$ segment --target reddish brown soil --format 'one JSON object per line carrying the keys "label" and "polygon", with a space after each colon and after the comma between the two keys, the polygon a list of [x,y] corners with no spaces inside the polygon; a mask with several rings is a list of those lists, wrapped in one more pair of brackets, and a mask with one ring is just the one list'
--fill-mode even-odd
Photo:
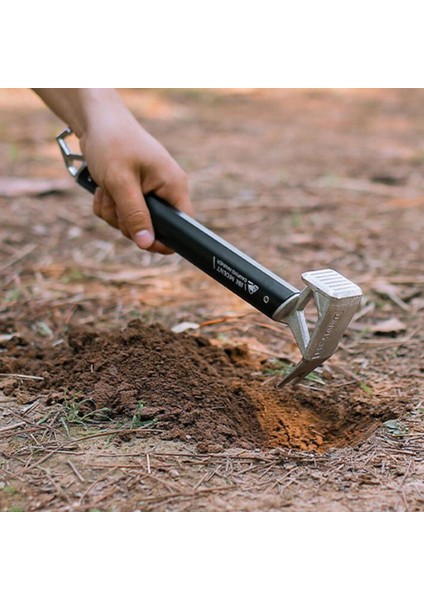
{"label": "reddish brown soil", "polygon": [[106,418],[128,417],[157,428],[161,439],[192,440],[200,451],[215,452],[233,446],[248,448],[290,447],[305,450],[323,450],[329,447],[351,444],[361,439],[393,414],[394,406],[376,406],[364,400],[359,402],[352,390],[326,391],[325,386],[320,392],[298,387],[278,388],[257,370],[262,366],[250,357],[246,346],[219,348],[206,338],[172,333],[158,324],[148,326],[133,320],[123,332],[101,333],[81,327],[72,330],[65,344],[44,349],[26,345],[23,340],[11,341],[8,350],[0,360],[0,372],[28,374],[43,377],[42,381],[32,380],[20,382],[20,391],[38,392],[48,403],[70,401],[78,402],[81,412],[93,412]]}

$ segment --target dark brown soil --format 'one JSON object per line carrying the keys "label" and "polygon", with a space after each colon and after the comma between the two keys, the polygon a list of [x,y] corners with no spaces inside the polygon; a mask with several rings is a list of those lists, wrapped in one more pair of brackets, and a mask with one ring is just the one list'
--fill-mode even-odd
{"label": "dark brown soil", "polygon": [[[20,394],[26,389],[41,395],[48,403],[68,401],[78,404],[82,413],[91,412],[109,419],[128,417],[139,424],[157,427],[160,438],[195,442],[199,451],[215,452],[233,446],[248,448],[290,447],[306,450],[323,450],[331,447],[352,444],[363,438],[393,414],[393,400],[389,407],[373,405],[354,390],[327,391],[325,386],[319,391],[298,387],[276,388],[276,384],[263,374],[264,367],[250,357],[246,346],[223,348],[213,345],[206,337],[195,337],[185,333],[177,335],[159,325],[144,325],[139,321],[132,321],[123,332],[101,333],[81,327],[71,330],[65,344],[43,349],[28,345],[22,340],[12,340],[0,360],[0,372],[43,377],[43,380],[20,380]],[[9,392],[19,385],[11,382]]]}

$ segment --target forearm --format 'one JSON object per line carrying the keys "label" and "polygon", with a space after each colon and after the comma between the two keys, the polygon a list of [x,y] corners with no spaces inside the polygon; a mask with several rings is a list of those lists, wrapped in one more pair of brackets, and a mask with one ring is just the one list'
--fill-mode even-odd
{"label": "forearm", "polygon": [[125,112],[127,117],[129,112],[121,100],[117,92],[113,89],[101,88],[46,88],[44,89],[34,89],[47,106],[73,130],[77,137],[82,138],[87,132],[93,120],[100,116],[107,117],[111,120],[117,119]]}

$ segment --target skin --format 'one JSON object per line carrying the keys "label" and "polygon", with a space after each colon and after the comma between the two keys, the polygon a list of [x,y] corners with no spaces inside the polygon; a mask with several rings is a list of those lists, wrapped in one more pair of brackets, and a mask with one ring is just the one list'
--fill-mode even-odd
{"label": "skin", "polygon": [[70,126],[79,139],[81,150],[86,160],[91,174],[99,187],[94,196],[93,205],[94,213],[113,227],[120,229],[124,236],[134,241],[140,249],[169,255],[172,251],[154,238],[154,231],[144,196],[152,191],[180,210],[192,216],[193,211],[189,196],[187,176],[163,146],[142,127],[124,104],[114,89],[63,89],[34,89],[49,108]]}

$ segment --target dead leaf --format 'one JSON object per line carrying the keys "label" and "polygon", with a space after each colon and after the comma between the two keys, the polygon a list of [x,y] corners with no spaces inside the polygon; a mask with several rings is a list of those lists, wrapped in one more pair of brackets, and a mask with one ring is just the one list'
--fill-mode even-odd
{"label": "dead leaf", "polygon": [[36,178],[0,177],[0,196],[7,198],[14,198],[24,196],[41,196],[53,193],[58,193],[70,190],[75,187],[75,185],[71,178],[50,179]]}
{"label": "dead leaf", "polygon": [[376,293],[384,297],[387,297],[401,308],[406,311],[411,310],[407,303],[403,300],[399,294],[399,287],[392,284],[386,281],[379,280],[371,287]]}
{"label": "dead leaf", "polygon": [[371,327],[371,331],[374,333],[395,333],[405,331],[407,327],[404,323],[397,318],[394,317],[383,321],[378,322]]}
{"label": "dead leaf", "polygon": [[388,282],[384,280],[378,280],[372,285],[372,289],[378,294],[387,296],[398,295],[399,287]]}
{"label": "dead leaf", "polygon": [[9,341],[18,334],[14,333],[10,333],[12,334],[0,334],[0,343],[4,342]]}

